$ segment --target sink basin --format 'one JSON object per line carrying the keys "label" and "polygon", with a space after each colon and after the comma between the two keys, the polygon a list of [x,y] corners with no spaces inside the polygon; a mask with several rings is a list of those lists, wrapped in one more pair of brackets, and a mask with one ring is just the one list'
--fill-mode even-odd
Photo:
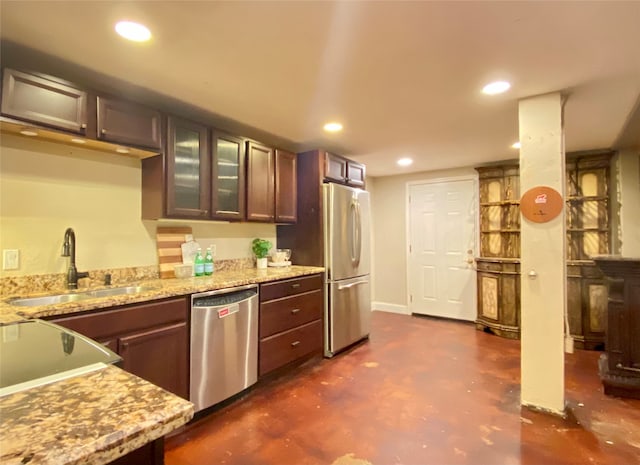
{"label": "sink basin", "polygon": [[90,298],[97,298],[132,294],[136,294],[156,289],[155,287],[149,286],[127,286],[121,287],[102,289],[93,291],[88,291],[81,293],[85,295]]}
{"label": "sink basin", "polygon": [[8,301],[9,304],[19,306],[36,306],[56,304],[81,300],[89,298],[86,295],[79,293],[73,294],[63,294],[40,297],[26,298],[19,298]]}
{"label": "sink basin", "polygon": [[156,289],[156,287],[150,286],[140,286],[135,285],[131,286],[127,286],[110,288],[66,294],[59,294],[41,297],[23,298],[12,299],[7,302],[11,305],[20,306],[39,306],[57,304],[82,300],[115,296],[122,295],[128,295],[137,294]]}

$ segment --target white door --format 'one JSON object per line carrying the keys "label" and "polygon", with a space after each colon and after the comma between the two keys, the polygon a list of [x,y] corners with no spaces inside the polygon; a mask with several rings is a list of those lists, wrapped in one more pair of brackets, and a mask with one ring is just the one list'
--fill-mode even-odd
{"label": "white door", "polygon": [[476,247],[477,189],[476,180],[471,179],[437,181],[409,186],[409,258],[408,262],[409,310],[413,313],[473,321],[477,315],[476,273],[473,264]]}

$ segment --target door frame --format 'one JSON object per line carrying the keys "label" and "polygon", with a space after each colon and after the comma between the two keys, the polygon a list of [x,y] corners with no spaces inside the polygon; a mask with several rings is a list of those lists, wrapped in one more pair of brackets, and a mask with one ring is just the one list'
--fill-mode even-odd
{"label": "door frame", "polygon": [[[412,181],[408,181],[405,186],[405,245],[406,267],[406,294],[407,310],[409,315],[413,315],[410,288],[410,237],[411,233],[410,229],[411,221],[410,192],[411,186],[417,185],[446,183],[460,181],[472,181],[474,189],[474,194],[475,200],[474,204],[475,208],[474,221],[474,257],[479,256],[479,228],[480,224],[479,213],[479,177],[477,173],[471,174]],[[473,301],[477,314],[478,306],[477,288]],[[474,261],[472,267],[476,275],[475,278],[477,283],[477,267]]]}

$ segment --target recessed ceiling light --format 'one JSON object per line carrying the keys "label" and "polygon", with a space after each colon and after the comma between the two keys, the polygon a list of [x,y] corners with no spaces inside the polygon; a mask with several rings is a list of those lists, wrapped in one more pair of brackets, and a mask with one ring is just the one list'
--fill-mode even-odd
{"label": "recessed ceiling light", "polygon": [[38,136],[38,133],[35,131],[27,129],[22,129],[24,130],[20,130],[20,134],[27,136],[33,137],[34,136]]}
{"label": "recessed ceiling light", "polygon": [[130,152],[129,149],[122,147],[118,147],[116,150],[117,153],[126,154],[128,154]]}
{"label": "recessed ceiling light", "polygon": [[518,142],[513,143],[511,147],[515,149],[519,149],[521,148],[521,144],[518,140]]}
{"label": "recessed ceiling light", "polygon": [[402,158],[396,161],[399,166],[410,166],[413,162],[414,161],[410,158]]}
{"label": "recessed ceiling light", "polygon": [[497,81],[486,85],[483,87],[482,92],[489,95],[493,95],[502,93],[507,91],[511,86],[509,82],[503,81]]}
{"label": "recessed ceiling light", "polygon": [[72,137],[71,142],[78,144],[84,144],[87,142],[83,139],[75,138],[73,138]]}
{"label": "recessed ceiling light", "polygon": [[145,26],[141,24],[135,22],[127,21],[120,21],[115,25],[115,29],[118,34],[123,37],[127,39],[132,41],[141,42],[148,41],[151,37],[151,33],[149,29]]}
{"label": "recessed ceiling light", "polygon": [[338,132],[342,130],[343,128],[342,124],[337,122],[329,122],[324,125],[324,130],[328,132]]}

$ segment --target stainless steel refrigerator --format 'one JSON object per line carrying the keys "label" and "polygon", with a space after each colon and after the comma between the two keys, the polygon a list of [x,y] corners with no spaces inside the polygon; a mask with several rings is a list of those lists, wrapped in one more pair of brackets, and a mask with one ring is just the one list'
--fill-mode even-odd
{"label": "stainless steel refrigerator", "polygon": [[341,350],[362,339],[368,337],[370,330],[371,302],[370,291],[370,211],[369,193],[363,190],[332,183],[323,184],[324,223],[324,261],[326,269],[325,308],[325,356],[331,357]]}

